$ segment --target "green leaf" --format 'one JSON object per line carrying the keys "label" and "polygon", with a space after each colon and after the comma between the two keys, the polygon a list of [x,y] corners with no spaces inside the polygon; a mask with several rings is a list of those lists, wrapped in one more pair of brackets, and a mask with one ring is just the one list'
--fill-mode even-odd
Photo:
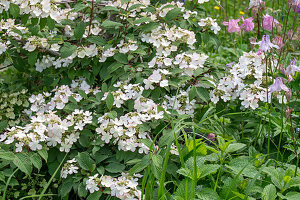
{"label": "green leaf", "polygon": [[7,120],[1,120],[0,123],[0,131],[1,131],[7,128],[8,122]]}
{"label": "green leaf", "polygon": [[102,28],[106,29],[115,28],[116,29],[124,25],[122,24],[117,22],[109,21],[111,20],[107,20],[102,23]]}
{"label": "green leaf", "polygon": [[128,59],[126,54],[119,53],[114,55],[114,59],[120,63],[124,64],[128,64]]}
{"label": "green leaf", "polygon": [[14,160],[15,156],[16,155],[12,152],[3,150],[4,149],[0,149],[0,158],[6,160]]}
{"label": "green leaf", "polygon": [[81,152],[83,153],[78,153],[77,157],[76,155],[76,160],[77,160],[80,167],[85,170],[89,171],[93,171],[95,167],[94,168],[95,163],[90,157],[88,153],[86,152]]}
{"label": "green leaf", "polygon": [[200,191],[201,192],[196,193],[197,197],[202,200],[220,200],[220,197],[218,195],[213,189],[209,188],[205,188]]}
{"label": "green leaf", "polygon": [[112,6],[106,6],[102,8],[101,11],[114,11],[119,12],[121,11],[117,8]]}
{"label": "green leaf", "polygon": [[288,192],[285,197],[286,200],[299,200],[300,198],[300,193],[296,192]]}
{"label": "green leaf", "polygon": [[170,21],[174,19],[181,13],[181,9],[179,8],[175,8],[171,10],[166,14],[166,18],[165,16],[166,21]]}
{"label": "green leaf", "polygon": [[96,44],[100,46],[103,46],[107,43],[106,42],[102,37],[98,36],[90,36],[87,40],[92,43]]}
{"label": "green leaf", "polygon": [[290,181],[289,183],[289,187],[299,187],[300,185],[300,178],[298,175],[297,177],[293,177]]}
{"label": "green leaf", "polygon": [[88,192],[87,191],[83,183],[80,183],[78,187],[78,193],[79,197],[86,197]]}
{"label": "green leaf", "polygon": [[191,101],[196,97],[197,93],[195,86],[192,86],[192,87],[189,93],[189,101]]}
{"label": "green leaf", "polygon": [[201,87],[197,87],[197,90],[196,91],[199,98],[205,102],[209,102],[210,98],[209,93],[206,89]]}
{"label": "green leaf", "polygon": [[102,192],[100,191],[96,191],[98,192],[95,192],[89,195],[87,199],[85,200],[99,200],[102,195]]}
{"label": "green leaf", "polygon": [[30,160],[34,167],[35,167],[39,170],[38,171],[41,169],[42,165],[42,161],[40,156],[36,153],[32,153],[30,156]]}
{"label": "green leaf", "polygon": [[111,173],[119,173],[124,171],[125,167],[125,165],[120,163],[113,162],[109,164],[105,167],[105,170]]}
{"label": "green leaf", "polygon": [[199,168],[199,172],[200,174],[198,178],[200,179],[211,174],[216,172],[220,167],[220,165],[214,164],[206,164]]}
{"label": "green leaf", "polygon": [[85,27],[86,27],[84,22],[80,21],[82,22],[77,23],[75,28],[74,31],[74,35],[77,40],[81,39],[85,31]]}
{"label": "green leaf", "polygon": [[38,52],[36,49],[35,51],[31,52],[28,57],[28,63],[32,66],[34,66],[37,60]]}
{"label": "green leaf", "polygon": [[61,185],[60,188],[60,190],[59,191],[61,196],[64,197],[69,193],[70,193],[71,190],[73,186],[73,182],[72,178],[67,178],[69,179],[64,180]]}
{"label": "green leaf", "polygon": [[10,11],[11,15],[13,15],[14,18],[17,18],[19,16],[20,10],[19,6],[18,6],[15,4],[11,3],[9,7],[10,7]]}
{"label": "green leaf", "polygon": [[230,144],[229,144],[225,151],[225,152],[229,153],[237,151],[244,148],[245,146],[246,148],[246,145],[242,143],[232,143]]}
{"label": "green leaf", "polygon": [[152,21],[151,18],[147,17],[143,17],[139,19],[138,19],[133,22],[133,24],[139,24]]}
{"label": "green leaf", "polygon": [[123,64],[115,62],[116,63],[111,64],[108,68],[109,73],[111,73],[115,71],[121,67],[123,66]]}
{"label": "green leaf", "polygon": [[20,170],[28,175],[30,175],[32,171],[32,163],[30,161],[30,156],[29,158],[28,154],[24,153],[19,153],[15,155],[13,162]]}
{"label": "green leaf", "polygon": [[276,187],[272,184],[268,184],[270,185],[267,185],[264,189],[262,193],[262,200],[275,200],[277,195],[276,194]]}
{"label": "green leaf", "polygon": [[111,110],[112,107],[114,103],[114,98],[112,93],[109,93],[107,96],[106,100],[106,104],[108,109]]}
{"label": "green leaf", "polygon": [[51,31],[52,30],[55,28],[55,20],[54,20],[49,16],[47,19],[47,25]]}
{"label": "green leaf", "polygon": [[38,152],[41,157],[47,162],[48,156],[48,151],[45,149],[41,149],[43,150],[39,150]]}
{"label": "green leaf", "polygon": [[71,43],[66,42],[65,44],[64,42],[63,48],[62,46],[60,50],[61,56],[62,58],[66,58],[70,56],[76,51],[77,47],[77,46],[69,44]]}

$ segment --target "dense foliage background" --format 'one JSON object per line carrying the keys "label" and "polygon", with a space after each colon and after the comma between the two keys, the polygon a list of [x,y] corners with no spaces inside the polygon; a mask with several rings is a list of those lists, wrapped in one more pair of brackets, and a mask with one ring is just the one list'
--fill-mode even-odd
{"label": "dense foliage background", "polygon": [[103,1],[95,0],[0,0],[0,183],[0,195],[1,199],[76,199],[80,200],[125,199],[225,200],[252,199],[272,200],[279,199],[300,200],[299,138],[300,128],[300,82],[299,49],[300,33],[299,22],[300,0],[220,0],[169,1],[125,0]]}

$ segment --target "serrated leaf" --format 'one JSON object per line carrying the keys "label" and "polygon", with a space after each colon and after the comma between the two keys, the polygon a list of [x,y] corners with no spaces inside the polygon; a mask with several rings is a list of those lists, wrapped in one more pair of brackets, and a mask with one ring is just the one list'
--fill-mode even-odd
{"label": "serrated leaf", "polygon": [[40,156],[36,153],[32,153],[30,156],[30,160],[34,167],[35,167],[39,170],[38,171],[41,169],[42,165],[42,161]]}
{"label": "serrated leaf", "polygon": [[4,149],[0,149],[0,158],[6,160],[14,160],[15,156],[16,155],[12,152],[3,150]]}
{"label": "serrated leaf", "polygon": [[81,21],[82,22],[77,23],[75,28],[74,31],[74,35],[77,40],[81,39],[85,31],[85,23]]}
{"label": "serrated leaf", "polygon": [[41,149],[43,150],[39,150],[38,152],[41,157],[47,162],[48,156],[48,151],[45,149]]}
{"label": "serrated leaf", "polygon": [[171,10],[170,10],[166,15],[165,19],[168,21],[170,21],[174,19],[181,13],[181,9],[179,8],[175,8]]}
{"label": "serrated leaf", "polygon": [[70,56],[76,51],[77,47],[78,46],[72,45],[71,44],[67,42],[61,47],[60,51],[61,55],[62,58],[66,58]]}
{"label": "serrated leaf", "polygon": [[18,6],[15,4],[11,3],[9,7],[10,11],[10,12],[13,16],[13,17],[17,18],[18,17],[20,13],[20,9],[19,6]]}
{"label": "serrated leaf", "polygon": [[[90,36],[87,40],[92,43],[96,44],[100,46],[104,46],[106,43],[106,42],[102,37],[98,36]],[[98,65],[97,67],[99,67]]]}
{"label": "serrated leaf", "polygon": [[275,200],[277,195],[276,194],[276,187],[272,184],[268,184],[270,185],[267,185],[264,189],[262,193],[262,200]]}
{"label": "serrated leaf", "polygon": [[13,162],[20,170],[28,175],[30,175],[32,171],[32,163],[30,161],[30,157],[25,153],[19,153],[15,155]]}
{"label": "serrated leaf", "polygon": [[92,160],[87,152],[81,152],[83,153],[78,153],[78,156],[77,154],[76,159],[78,163],[81,168],[88,171],[92,171],[94,168],[94,164],[96,163]]}
{"label": "serrated leaf", "polygon": [[199,98],[205,102],[209,102],[210,98],[209,93],[206,89],[201,87],[197,87],[196,91]]}
{"label": "serrated leaf", "polygon": [[78,187],[78,193],[79,197],[86,197],[88,192],[87,191],[83,183],[80,183]]}
{"label": "serrated leaf", "polygon": [[242,143],[232,143],[230,144],[229,144],[225,151],[227,153],[229,153],[237,151],[244,148],[245,146],[246,148],[246,145]]}
{"label": "serrated leaf", "polygon": [[106,6],[102,8],[101,11],[114,11],[119,12],[119,9],[113,6]]}
{"label": "serrated leaf", "polygon": [[34,66],[37,60],[38,52],[36,49],[35,51],[31,52],[28,57],[28,63],[32,66]]}
{"label": "serrated leaf", "polygon": [[133,24],[139,24],[152,21],[151,18],[147,17],[143,17],[139,19],[138,19],[133,22]]}
{"label": "serrated leaf", "polygon": [[217,193],[217,191],[216,193],[213,189],[209,188],[205,188],[203,189],[199,192],[196,194],[199,199],[204,200],[220,200],[220,198]]}
{"label": "serrated leaf", "polygon": [[111,110],[112,107],[114,103],[114,98],[112,93],[109,93],[106,98],[106,104],[108,109]]}
{"label": "serrated leaf", "polygon": [[[128,64],[128,58],[126,54],[118,53],[114,55],[114,59],[120,63],[124,64]],[[118,64],[117,69],[115,66],[116,69],[114,69],[114,71],[119,68],[121,66],[119,65]]]}
{"label": "serrated leaf", "polygon": [[123,24],[116,22],[108,20],[104,21],[102,24],[102,28],[106,29],[115,28],[115,29],[120,27],[124,25]]}
{"label": "serrated leaf", "polygon": [[125,167],[125,165],[120,163],[113,162],[109,164],[105,167],[105,170],[111,173],[119,173],[124,171]]}
{"label": "serrated leaf", "polygon": [[102,195],[102,192],[100,191],[96,191],[98,192],[95,192],[89,195],[87,199],[85,200],[99,200]]}

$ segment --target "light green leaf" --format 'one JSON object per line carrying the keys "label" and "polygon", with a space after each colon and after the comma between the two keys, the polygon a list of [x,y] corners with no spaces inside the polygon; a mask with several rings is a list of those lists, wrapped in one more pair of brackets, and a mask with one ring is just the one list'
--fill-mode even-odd
{"label": "light green leaf", "polygon": [[61,56],[62,58],[66,58],[70,56],[76,51],[77,47],[77,46],[69,44],[71,43],[66,42],[65,44],[64,42],[63,48],[62,46],[60,50]]}
{"label": "light green leaf", "polygon": [[30,160],[34,167],[35,167],[39,170],[38,171],[41,169],[42,165],[42,161],[40,156],[36,153],[32,153],[30,156]]}
{"label": "light green leaf", "polygon": [[78,153],[77,157],[76,155],[76,160],[77,160],[80,167],[85,170],[89,171],[93,171],[95,167],[94,168],[95,163],[90,157],[87,152],[81,152],[83,153]]}
{"label": "light green leaf", "polygon": [[32,171],[32,163],[30,161],[30,156],[29,158],[28,154],[24,153],[19,153],[15,155],[13,162],[20,170],[28,175],[30,175]]}
{"label": "light green leaf", "polygon": [[263,191],[262,196],[262,200],[275,200],[277,195],[276,194],[276,187],[272,184],[270,184],[266,186]]}
{"label": "light green leaf", "polygon": [[112,94],[113,93],[109,93],[107,96],[106,100],[106,104],[108,109],[111,110],[112,107],[114,103],[114,98]]}
{"label": "light green leaf", "polygon": [[77,40],[81,39],[85,31],[85,23],[81,21],[82,22],[77,23],[75,28],[74,31],[74,35]]}
{"label": "light green leaf", "polygon": [[106,29],[115,28],[116,29],[122,26],[123,26],[123,24],[116,22],[108,20],[104,21],[102,24],[102,28]]}

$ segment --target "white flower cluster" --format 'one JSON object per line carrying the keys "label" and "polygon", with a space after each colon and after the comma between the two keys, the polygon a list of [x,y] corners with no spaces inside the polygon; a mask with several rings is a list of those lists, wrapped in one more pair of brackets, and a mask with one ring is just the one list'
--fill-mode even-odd
{"label": "white flower cluster", "polygon": [[60,8],[59,3],[63,1],[61,0],[11,0],[7,2],[9,2],[13,3],[19,6],[20,10],[20,14],[29,14],[33,17],[42,18],[46,18],[50,16],[53,19],[57,22],[61,22],[62,20],[67,19],[73,20],[76,18],[77,14],[73,12],[71,8]]}
{"label": "white flower cluster", "polygon": [[[128,84],[125,82],[119,82],[115,84],[114,83],[114,87],[119,88],[117,91],[113,92],[111,92],[114,98],[114,104],[112,104],[118,108],[120,108],[123,103],[124,105],[124,101],[126,101],[130,99],[135,99],[139,98],[142,94],[144,89],[140,84]],[[105,92],[103,97],[102,100],[106,100],[107,97],[109,93],[107,92]]]}
{"label": "white flower cluster", "polygon": [[134,108],[138,111],[136,112],[130,112],[119,118],[113,117],[108,114],[104,115],[97,120],[100,125],[101,126],[95,130],[101,136],[101,140],[107,143],[113,142],[113,144],[118,144],[118,149],[125,151],[130,151],[134,152],[139,147],[139,153],[148,153],[149,149],[146,145],[140,142],[140,139],[145,139],[150,136],[148,131],[143,129],[139,126],[144,123],[153,120],[163,119],[163,111],[159,112],[156,104],[152,100],[145,98],[141,97],[135,100]]}
{"label": "white flower cluster", "polygon": [[95,175],[90,177],[89,178],[86,182],[86,188],[90,193],[94,193],[94,192],[99,190],[101,186],[108,188],[110,188],[111,192],[111,196],[114,196],[122,200],[141,200],[141,191],[137,189],[138,183],[138,178],[141,178],[142,176],[138,174],[134,174],[133,176],[128,175],[130,174],[122,173],[122,176],[118,177],[119,178],[114,178],[110,176],[103,176],[99,178],[98,179],[98,174]]}
{"label": "white flower cluster", "polygon": [[44,70],[53,66],[57,69],[63,67],[68,67],[73,61],[73,59],[71,58],[58,58],[52,57],[48,55],[45,55],[41,58],[43,59],[38,59],[36,63],[35,62],[36,71],[41,72]]}
{"label": "white flower cluster", "polygon": [[0,31],[4,31],[5,33],[5,35],[13,37],[17,39],[21,39],[22,37],[23,36],[19,33],[24,34],[28,32],[28,28],[21,26],[17,24],[15,24],[15,20],[14,19],[10,19],[4,20],[2,19],[0,22]]}
{"label": "white flower cluster", "polygon": [[198,24],[200,27],[204,27],[205,29],[209,29],[213,31],[214,31],[215,35],[216,34],[221,30],[221,27],[217,24],[216,19],[212,19],[211,17],[207,17],[206,19],[200,19],[200,23],[199,21]]}
{"label": "white flower cluster", "polygon": [[[216,103],[221,99],[225,102],[239,98],[242,102],[242,106],[245,108],[252,107],[250,108],[254,109],[258,108],[259,101],[263,102],[267,102],[267,99],[271,100],[271,93],[267,94],[267,90],[265,86],[264,74],[266,70],[266,66],[264,62],[264,54],[259,55],[250,51],[249,53],[244,53],[242,57],[240,57],[238,64],[233,65],[229,72],[229,74],[221,79],[217,85],[216,89],[210,92],[210,96],[212,101]],[[253,81],[250,84],[245,81]]]}
{"label": "white flower cluster", "polygon": [[79,167],[77,166],[77,162],[75,158],[72,159],[67,161],[64,165],[61,170],[61,174],[60,174],[62,178],[67,178],[68,175],[74,174],[78,173]]}
{"label": "white flower cluster", "polygon": [[174,43],[182,44],[180,43],[187,44],[190,49],[195,49],[194,44],[196,42],[195,33],[191,31],[183,29],[179,27],[174,26],[170,28],[167,27],[167,25],[162,25],[164,26],[160,26],[155,29],[150,32],[152,33],[142,33],[141,36],[141,40],[144,42],[152,44],[156,49],[156,56],[160,56],[164,55],[165,57],[169,56],[173,52],[174,52],[178,51],[178,47]]}
{"label": "white flower cluster", "polygon": [[0,55],[4,53],[4,51],[5,53],[7,49],[7,45],[4,43],[0,42]]}
{"label": "white flower cluster", "polygon": [[111,6],[119,8],[125,9],[125,10],[136,4],[141,4],[144,8],[150,5],[150,0],[131,0],[126,3],[124,3],[120,0],[112,0],[114,1],[110,1],[109,0],[108,5]]}
{"label": "white flower cluster", "polygon": [[43,144],[46,144],[48,146],[56,146],[60,143],[60,151],[65,152],[69,152],[72,146],[79,138],[80,133],[75,130],[82,130],[85,125],[91,123],[92,118],[91,113],[87,111],[85,112],[81,110],[76,110],[70,115],[69,115],[63,120],[57,115],[53,112],[45,113],[39,113],[31,118],[31,122],[24,127],[17,126],[9,129],[4,134],[0,135],[0,142],[4,141],[5,144],[10,144],[15,142],[16,152],[21,152],[24,147],[33,151],[40,150],[43,148]]}
{"label": "white flower cluster", "polygon": [[0,13],[2,13],[4,11],[8,11],[8,10],[10,6],[10,1],[4,0],[0,0]]}
{"label": "white flower cluster", "polygon": [[163,69],[153,70],[152,76],[151,74],[148,78],[149,79],[144,79],[143,81],[145,85],[145,89],[149,89],[153,90],[155,87],[151,84],[159,84],[160,87],[167,87],[168,85],[168,80],[167,80],[164,78],[166,74],[167,75],[171,73],[167,70]]}
{"label": "white flower cluster", "polygon": [[136,41],[129,40],[125,42],[124,40],[121,40],[119,44],[116,45],[116,47],[112,47],[107,49],[103,49],[102,47],[98,47],[100,57],[99,62],[105,62],[107,58],[114,56],[117,53],[121,53],[126,54],[129,52],[133,52],[138,49],[138,46]]}
{"label": "white flower cluster", "polygon": [[41,94],[33,95],[29,98],[29,102],[32,104],[30,110],[32,112],[45,113],[43,112],[53,111],[54,109],[61,110],[62,110],[69,101],[69,98],[72,97],[78,102],[80,102],[82,98],[79,94],[72,92],[71,88],[70,87],[66,85],[61,85],[63,86],[58,87],[52,91],[54,94],[53,98],[51,93],[45,92]]}
{"label": "white flower cluster", "polygon": [[179,66],[180,69],[184,69],[184,73],[187,75],[192,76],[195,69],[202,68],[205,66],[203,66],[208,57],[207,55],[195,53],[191,54],[187,53],[181,53],[183,54],[178,54],[175,58],[174,64]]}
{"label": "white flower cluster", "polygon": [[[158,106],[150,99],[142,97],[143,87],[139,86],[139,84],[128,84],[119,82],[113,86],[121,88],[117,92],[113,93],[116,107],[121,107],[125,100],[134,99],[134,108],[137,112],[130,112],[119,118],[108,113],[107,113],[98,119],[98,123],[101,125],[96,130],[97,134],[101,135],[101,140],[107,143],[113,142],[113,144],[118,144],[119,150],[128,151],[134,151],[139,147],[139,153],[148,153],[149,149],[146,145],[140,142],[140,139],[144,139],[147,138],[149,133],[140,126],[144,123],[153,120],[163,119],[163,111],[158,112]],[[102,99],[105,100],[107,96],[107,92]]]}
{"label": "white flower cluster", "polygon": [[175,110],[181,115],[185,114],[189,115],[193,115],[196,107],[196,100],[194,99],[191,101],[189,101],[189,89],[186,91],[180,90],[178,94],[176,96],[168,97],[170,96],[165,96],[165,99],[167,99],[163,102],[162,107],[167,110],[167,109],[171,109]]}

